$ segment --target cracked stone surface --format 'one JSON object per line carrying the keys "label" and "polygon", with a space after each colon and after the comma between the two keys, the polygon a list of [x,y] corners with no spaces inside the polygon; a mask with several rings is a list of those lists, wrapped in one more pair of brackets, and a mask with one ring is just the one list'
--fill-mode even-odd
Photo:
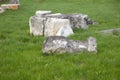
{"label": "cracked stone surface", "polygon": [[84,51],[97,53],[97,43],[95,38],[94,37],[90,37],[85,41],[72,40],[65,38],[67,37],[59,36],[52,36],[48,37],[44,42],[43,47],[42,49],[44,54],[60,54],[68,52],[69,53],[77,53],[84,52]]}

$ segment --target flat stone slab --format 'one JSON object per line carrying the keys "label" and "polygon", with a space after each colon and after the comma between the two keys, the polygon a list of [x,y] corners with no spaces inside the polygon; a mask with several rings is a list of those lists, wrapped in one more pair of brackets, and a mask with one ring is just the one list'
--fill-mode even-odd
{"label": "flat stone slab", "polygon": [[0,6],[4,9],[8,9],[17,10],[19,8],[20,4],[3,4]]}
{"label": "flat stone slab", "polygon": [[107,34],[114,35],[120,35],[120,28],[116,28],[112,29],[105,30],[99,31],[103,34]]}
{"label": "flat stone slab", "polygon": [[68,39],[62,36],[51,36],[47,38],[44,42],[42,50],[44,54],[60,54],[68,52],[69,53],[79,53],[84,51],[97,53],[97,46],[96,39],[94,37],[90,37],[85,41],[71,40]]}
{"label": "flat stone slab", "polygon": [[44,22],[45,18],[38,17],[36,16],[32,16],[31,18],[30,16],[29,22],[30,30],[30,34],[36,36],[40,35],[44,35]]}

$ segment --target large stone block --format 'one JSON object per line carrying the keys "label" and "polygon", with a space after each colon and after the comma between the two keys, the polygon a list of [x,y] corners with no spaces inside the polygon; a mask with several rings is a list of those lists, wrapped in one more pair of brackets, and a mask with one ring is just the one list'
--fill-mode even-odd
{"label": "large stone block", "polygon": [[30,16],[29,22],[30,30],[30,34],[35,35],[33,36],[42,35],[44,34],[44,25],[45,23],[44,22],[45,18],[38,17],[36,16],[32,16],[31,18]]}
{"label": "large stone block", "polygon": [[60,14],[62,13],[50,14],[49,15],[50,11],[45,11],[41,12],[43,11],[38,11],[35,16],[30,17],[29,22],[30,30],[30,34],[33,34],[35,36],[39,35],[48,36],[65,36],[66,37],[74,33],[73,32],[73,31],[71,27],[70,21],[67,19],[52,18],[46,17],[48,18],[44,17],[47,13],[48,16],[58,15],[62,15]]}
{"label": "large stone block", "polygon": [[90,24],[94,24],[96,23],[89,18],[88,19],[88,15],[82,14],[72,13],[74,14],[69,14],[55,15],[46,15],[45,17],[49,18],[47,17],[52,18],[56,18],[65,19],[69,19],[72,27],[74,29],[75,28],[88,29],[88,25]]}
{"label": "large stone block", "polygon": [[[53,11],[46,11],[42,10],[44,11],[36,11],[35,16],[37,18],[29,18],[32,19],[36,19],[33,21],[34,20],[30,21],[32,20],[29,21],[30,27],[30,33],[33,33],[34,35],[34,32],[35,32],[35,35],[37,34],[40,35],[42,34],[46,36],[53,36],[57,35],[62,36],[68,36],[72,34],[73,34],[73,33],[72,29],[77,28],[84,29],[88,29],[88,25],[90,24],[94,24],[94,20],[93,22],[90,18],[89,19],[87,15],[83,14],[79,14],[75,13],[71,14],[64,14],[58,13],[52,14],[51,12]],[[35,28],[36,26],[36,29],[32,30],[32,26],[33,27]],[[36,31],[35,31],[33,31],[37,29],[39,30]],[[44,18],[44,20],[40,20],[42,19]],[[38,26],[40,28],[37,28]],[[35,25],[32,25],[33,24]],[[42,25],[44,26],[41,26]],[[38,32],[39,31],[39,34]],[[42,32],[44,33],[41,33]]]}
{"label": "large stone block", "polygon": [[47,36],[65,36],[66,37],[74,33],[73,32],[73,31],[71,27],[70,22],[68,19],[62,19],[52,18],[48,18],[46,23],[45,26],[44,35]]}
{"label": "large stone block", "polygon": [[47,38],[44,42],[42,50],[44,54],[59,54],[67,52],[70,53],[79,53],[85,51],[97,53],[97,46],[96,39],[93,37],[89,37],[86,41],[82,41],[70,40],[62,36],[51,36]]}

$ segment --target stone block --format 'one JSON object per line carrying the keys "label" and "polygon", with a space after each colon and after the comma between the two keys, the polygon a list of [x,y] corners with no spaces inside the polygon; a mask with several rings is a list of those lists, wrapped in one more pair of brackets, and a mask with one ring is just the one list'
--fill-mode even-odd
{"label": "stone block", "polygon": [[[73,34],[73,30],[72,29],[74,29],[74,28],[78,28],[78,29],[88,29],[88,26],[89,24],[94,24],[94,21],[91,20],[90,18],[88,18],[88,15],[85,15],[85,14],[73,13],[73,14],[61,14],[61,13],[54,13],[54,14],[52,14],[52,11],[44,11],[44,10],[43,11],[36,11],[35,16],[36,18],[34,18],[35,20],[31,23],[31,21],[29,21],[29,24],[30,24],[30,30],[31,32],[30,33],[32,32],[34,34],[34,32],[35,32],[36,35],[36,32],[38,32],[39,31],[40,33],[37,33],[38,35],[41,35],[41,32],[43,32],[42,34],[45,36],[58,36],[59,35],[59,36],[65,36],[66,37],[72,34]],[[37,31],[31,31],[32,29],[31,27],[33,27],[35,25],[36,28],[38,25],[39,24],[39,27]],[[43,19],[44,18],[44,20],[39,20],[39,19]],[[43,26],[40,26],[40,25],[43,25]],[[41,30],[39,30],[39,28],[40,28]],[[37,20],[39,20],[38,22]],[[35,25],[37,23],[37,25]],[[32,24],[34,24],[33,26]],[[43,31],[40,31],[43,30]],[[71,29],[71,28],[73,28]],[[36,21],[36,22],[35,21]],[[64,22],[65,21],[65,22]],[[34,22],[34,23],[33,23]],[[32,26],[31,25],[32,25]],[[63,26],[64,26],[64,27]],[[41,27],[41,28],[40,28]],[[36,30],[36,29],[35,29]]]}
{"label": "stone block", "polygon": [[45,23],[44,22],[45,18],[38,17],[36,16],[32,16],[31,18],[30,16],[29,22],[30,30],[30,34],[35,35],[33,36],[42,35],[44,34],[44,25]]}
{"label": "stone block", "polygon": [[96,39],[94,37],[90,37],[85,41],[71,40],[66,38],[62,36],[49,36],[44,42],[42,50],[44,54],[58,54],[67,53],[65,52],[70,53],[78,53],[86,51],[88,52],[97,53],[97,46]]}
{"label": "stone block", "polygon": [[73,32],[73,31],[71,27],[70,22],[68,19],[62,19],[52,18],[48,18],[45,25],[44,35],[47,36],[65,36],[66,37],[74,33]]}

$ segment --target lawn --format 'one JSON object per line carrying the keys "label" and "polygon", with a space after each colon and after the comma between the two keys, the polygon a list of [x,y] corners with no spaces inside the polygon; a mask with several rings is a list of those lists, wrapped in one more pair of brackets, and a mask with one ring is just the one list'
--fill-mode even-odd
{"label": "lawn", "polygon": [[[20,5],[21,3],[19,10],[13,11],[15,10],[6,10],[4,14],[0,14],[0,80],[120,80],[120,35],[104,35],[100,33],[99,32],[99,31],[107,29],[118,28],[120,28],[120,0],[20,0]],[[92,19],[98,22],[100,24],[95,25],[91,25],[88,30],[75,29],[74,32],[75,34],[69,37],[70,39],[79,40],[84,40],[90,36],[94,36],[97,40],[98,46],[98,52],[97,54],[87,53],[87,52],[75,54],[70,54],[52,55],[46,56],[42,54],[42,46],[43,42],[46,38],[42,36],[37,36],[35,37],[30,35],[29,32],[29,20],[30,16],[34,15],[36,10],[52,10],[54,14],[55,13],[59,12],[64,13],[81,13],[86,14]],[[0,4],[2,4],[5,2],[1,2]]]}

